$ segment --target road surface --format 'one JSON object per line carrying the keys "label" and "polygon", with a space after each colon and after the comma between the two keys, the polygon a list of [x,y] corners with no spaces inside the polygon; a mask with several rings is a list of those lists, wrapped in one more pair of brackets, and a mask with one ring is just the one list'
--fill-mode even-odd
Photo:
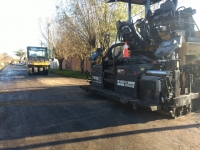
{"label": "road surface", "polygon": [[43,150],[47,149],[66,150],[112,150],[154,150],[152,149],[165,150],[174,149],[179,150],[200,149],[200,115],[198,111],[185,117],[174,120],[162,115],[141,109],[134,110],[129,106],[114,102],[93,94],[82,91],[78,85],[88,84],[84,80],[69,78],[53,75],[41,75],[27,76],[26,68],[18,66],[8,66],[0,72],[0,150],[17,149],[39,149]]}

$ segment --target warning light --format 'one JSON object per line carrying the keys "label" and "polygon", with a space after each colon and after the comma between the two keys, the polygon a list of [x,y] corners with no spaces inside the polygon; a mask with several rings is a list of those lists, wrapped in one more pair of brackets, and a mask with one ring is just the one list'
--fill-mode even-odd
{"label": "warning light", "polygon": [[133,73],[135,77],[137,74],[136,72]]}

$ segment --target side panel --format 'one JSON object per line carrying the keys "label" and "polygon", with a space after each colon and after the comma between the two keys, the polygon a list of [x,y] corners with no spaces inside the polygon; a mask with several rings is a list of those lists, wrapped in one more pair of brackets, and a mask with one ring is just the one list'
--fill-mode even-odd
{"label": "side panel", "polygon": [[91,75],[92,77],[91,85],[94,87],[103,88],[102,79],[102,66],[100,65],[94,65],[92,69]]}
{"label": "side panel", "polygon": [[156,91],[147,90],[143,89],[138,89],[138,99],[144,102],[146,102],[152,104],[159,104],[160,101],[159,100],[160,92]]}
{"label": "side panel", "polygon": [[[117,66],[116,71],[117,71],[115,83],[115,91],[120,93],[124,93],[128,95],[132,96],[136,98],[137,96],[137,72],[133,70],[130,66]],[[134,72],[136,72],[135,74],[134,76]]]}
{"label": "side panel", "polygon": [[200,54],[200,43],[188,42],[183,42],[183,44],[181,48],[181,49],[178,50],[179,58],[180,56],[181,62],[184,66],[185,65],[189,63],[193,63],[193,61],[187,62],[186,61],[186,56],[191,56],[189,55],[194,56],[199,56]]}
{"label": "side panel", "polygon": [[142,76],[141,80],[140,81],[140,88],[142,89],[156,91],[161,91],[161,83],[159,79],[160,79],[160,77],[152,76]]}
{"label": "side panel", "polygon": [[140,88],[138,90],[138,98],[143,101],[153,104],[159,104],[159,97],[161,89],[161,83],[159,79],[160,79],[160,77],[152,76],[142,76],[141,80],[140,81]]}

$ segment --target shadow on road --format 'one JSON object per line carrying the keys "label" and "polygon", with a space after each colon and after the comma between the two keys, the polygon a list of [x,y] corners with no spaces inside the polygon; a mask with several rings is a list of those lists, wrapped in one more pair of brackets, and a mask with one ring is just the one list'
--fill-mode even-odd
{"label": "shadow on road", "polygon": [[[77,138],[73,139],[63,140],[48,142],[43,143],[35,144],[24,146],[18,146],[13,149],[27,149],[40,148],[48,146],[54,146],[62,144],[67,144],[79,142],[91,141],[94,140],[110,138],[117,137],[132,135],[137,134],[153,132],[166,131],[171,130],[169,131],[177,130],[193,128],[199,128],[200,126],[200,124],[193,124],[189,125],[186,125],[170,127],[158,128],[147,129],[141,130],[131,131],[125,132],[121,132],[109,134],[105,134],[97,136],[90,136],[81,138]],[[4,150],[8,150],[11,148],[4,148]]]}
{"label": "shadow on road", "polygon": [[[0,97],[4,99],[0,99],[0,142],[8,140],[23,139],[21,138],[40,136],[57,134],[62,133],[82,132],[103,129],[110,127],[116,127],[133,124],[144,123],[151,121],[166,119],[168,117],[141,109],[133,110],[131,106],[122,104],[117,102],[110,101],[100,96],[84,92],[77,86],[68,84],[68,86],[56,86],[47,87],[38,85],[38,90],[37,87],[38,83],[34,83],[34,87],[25,89],[15,88],[15,91],[0,91]],[[59,144],[73,143],[92,140],[109,138],[144,133],[172,130],[176,130],[199,127],[199,124],[193,124],[189,125],[159,128],[153,128],[123,132],[105,134],[96,136],[90,136],[78,138],[48,142],[16,147],[16,149],[25,149],[43,147],[47,145],[51,146]],[[28,78],[21,78],[16,80],[21,82]],[[48,77],[50,80],[57,77]]]}

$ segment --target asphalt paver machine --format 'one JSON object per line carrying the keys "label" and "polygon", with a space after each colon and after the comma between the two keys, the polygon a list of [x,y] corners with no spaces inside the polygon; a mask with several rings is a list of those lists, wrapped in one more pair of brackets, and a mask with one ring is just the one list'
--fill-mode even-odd
{"label": "asphalt paver machine", "polygon": [[[192,16],[196,13],[196,9],[189,8],[182,6],[177,8],[178,0],[167,0],[161,3],[159,8],[152,12],[151,7],[152,4],[160,3],[162,0],[119,0],[119,1],[128,3],[128,21],[117,21],[117,37],[119,42],[117,42],[107,49],[105,56],[99,50],[93,53],[90,58],[94,63],[97,57],[102,57],[102,64],[94,64],[92,68],[90,85],[80,87],[86,91],[93,92],[111,99],[119,101],[125,104],[130,104],[134,106],[134,108],[139,107],[169,115],[174,118],[187,114],[191,112],[196,100],[198,103],[200,88],[200,32]],[[139,19],[133,23],[131,16],[131,4],[136,5],[143,5],[145,8],[145,17]],[[129,56],[123,57],[123,48],[124,43],[127,43],[128,47]],[[109,0],[110,3],[117,1],[115,0]],[[120,50],[116,51],[119,46]],[[196,27],[198,31],[194,31]]]}

